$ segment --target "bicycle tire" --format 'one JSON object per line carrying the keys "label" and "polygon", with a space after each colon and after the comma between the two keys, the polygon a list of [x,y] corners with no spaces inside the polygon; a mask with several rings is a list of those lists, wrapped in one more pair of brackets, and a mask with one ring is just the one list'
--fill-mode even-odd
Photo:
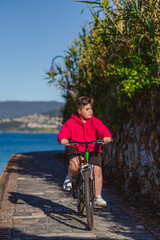
{"label": "bicycle tire", "polygon": [[77,188],[77,208],[78,214],[79,216],[83,215],[84,211],[84,207],[83,194],[83,183],[81,174],[79,174],[77,178],[76,184]]}
{"label": "bicycle tire", "polygon": [[93,180],[90,179],[90,173],[89,169],[84,172],[84,188],[85,202],[87,218],[87,223],[89,231],[90,230],[92,230],[94,226],[93,215],[93,190],[92,183],[93,185]]}

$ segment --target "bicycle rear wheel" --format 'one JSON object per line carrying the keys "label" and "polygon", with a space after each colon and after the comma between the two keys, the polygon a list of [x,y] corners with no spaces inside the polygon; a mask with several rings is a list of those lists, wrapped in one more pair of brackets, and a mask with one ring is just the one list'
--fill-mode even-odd
{"label": "bicycle rear wheel", "polygon": [[83,215],[84,211],[84,207],[83,192],[83,183],[81,174],[79,174],[77,178],[76,184],[77,188],[77,208],[78,214],[79,216]]}
{"label": "bicycle rear wheel", "polygon": [[94,189],[94,182],[95,181],[91,180],[90,175],[90,171],[88,168],[84,173],[84,189],[85,201],[86,209],[87,219],[87,223],[89,230],[92,230],[94,226],[93,215],[93,211],[94,191],[93,193]]}

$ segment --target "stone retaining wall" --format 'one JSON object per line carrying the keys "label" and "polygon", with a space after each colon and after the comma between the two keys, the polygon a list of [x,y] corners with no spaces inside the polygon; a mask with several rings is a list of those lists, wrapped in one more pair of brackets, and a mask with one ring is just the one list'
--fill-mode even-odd
{"label": "stone retaining wall", "polygon": [[133,198],[140,197],[144,197],[148,199],[155,204],[160,204],[160,121],[156,123],[149,123],[143,122],[139,124],[132,124],[130,123],[124,126],[122,133],[117,132],[113,143],[108,144],[105,149],[104,160],[104,181],[107,183],[125,191],[127,193]]}
{"label": "stone retaining wall", "polygon": [[8,182],[11,172],[15,172],[16,174],[17,170],[17,165],[19,164],[18,161],[18,156],[20,156],[20,153],[19,155],[13,154],[10,158],[0,178],[0,210],[1,208],[1,203],[3,199],[4,193],[7,186]]}

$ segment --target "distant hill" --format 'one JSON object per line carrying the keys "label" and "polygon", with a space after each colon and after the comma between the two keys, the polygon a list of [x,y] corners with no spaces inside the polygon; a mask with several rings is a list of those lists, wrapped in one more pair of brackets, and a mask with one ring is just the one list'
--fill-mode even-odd
{"label": "distant hill", "polygon": [[0,119],[8,118],[12,118],[30,115],[33,115],[34,113],[41,114],[46,114],[48,113],[54,115],[54,116],[61,115],[61,110],[64,105],[64,103],[53,101],[4,101],[0,101]]}

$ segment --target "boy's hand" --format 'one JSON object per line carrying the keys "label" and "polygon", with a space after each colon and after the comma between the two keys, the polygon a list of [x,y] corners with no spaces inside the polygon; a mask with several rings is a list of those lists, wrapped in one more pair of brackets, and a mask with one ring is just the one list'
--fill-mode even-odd
{"label": "boy's hand", "polygon": [[109,143],[111,140],[111,138],[109,137],[104,137],[103,140],[105,143]]}
{"label": "boy's hand", "polygon": [[61,145],[65,145],[69,143],[70,142],[66,139],[63,139],[60,141]]}

